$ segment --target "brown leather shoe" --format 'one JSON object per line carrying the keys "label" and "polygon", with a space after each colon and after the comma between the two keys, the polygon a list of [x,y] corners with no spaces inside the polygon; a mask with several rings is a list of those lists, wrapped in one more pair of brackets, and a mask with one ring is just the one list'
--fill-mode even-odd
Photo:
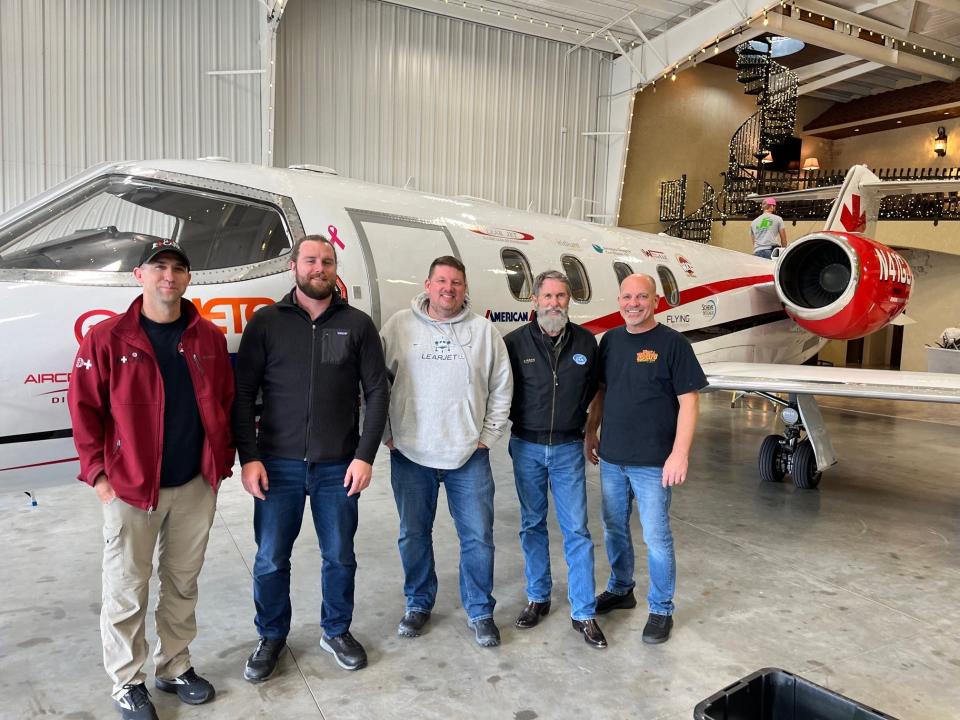
{"label": "brown leather shoe", "polygon": [[541,616],[545,616],[549,613],[552,603],[548,600],[547,602],[529,602],[520,614],[515,624],[517,628],[524,629],[534,628],[538,623]]}
{"label": "brown leather shoe", "polygon": [[600,649],[607,647],[607,642],[595,619],[580,621],[572,619],[572,624],[573,628],[582,634],[586,643],[591,646]]}

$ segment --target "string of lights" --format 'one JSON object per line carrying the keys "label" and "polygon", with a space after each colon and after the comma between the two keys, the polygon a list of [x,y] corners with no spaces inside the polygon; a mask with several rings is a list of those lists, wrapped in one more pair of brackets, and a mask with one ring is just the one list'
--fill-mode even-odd
{"label": "string of lights", "polygon": [[[798,19],[818,20],[823,23],[832,22],[833,29],[858,39],[879,38],[879,42],[891,49],[898,49],[950,63],[957,63],[955,56],[889,35],[868,30],[856,25],[841,21],[823,14],[802,9],[796,6],[794,0],[778,0],[730,30],[716,36],[682,61],[677,62],[663,71],[661,76],[639,86],[640,93],[649,86],[655,93],[657,79],[676,81],[678,72],[687,67],[695,66],[702,56],[708,53],[719,55],[721,42],[744,32],[756,22],[769,27],[771,12],[790,10],[791,17],[795,14]],[[504,17],[540,28],[571,34],[575,37],[604,40],[631,50],[643,44],[638,37],[625,37],[608,29],[592,29],[565,22],[550,21],[527,14],[511,11],[473,0],[436,0],[438,4],[455,6],[482,14]]]}

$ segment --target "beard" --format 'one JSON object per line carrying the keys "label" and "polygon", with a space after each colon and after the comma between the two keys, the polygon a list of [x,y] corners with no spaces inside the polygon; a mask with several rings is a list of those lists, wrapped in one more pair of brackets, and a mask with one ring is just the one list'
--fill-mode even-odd
{"label": "beard", "polygon": [[296,278],[297,288],[310,298],[317,300],[326,300],[333,292],[335,287],[335,283],[331,281],[325,280],[320,281],[319,284],[315,283],[313,278],[308,275],[300,275],[298,274]]}
{"label": "beard", "polygon": [[568,312],[564,309],[557,308],[557,309],[549,311],[542,309],[537,309],[537,320],[543,331],[550,335],[555,335],[562,331],[568,321]]}

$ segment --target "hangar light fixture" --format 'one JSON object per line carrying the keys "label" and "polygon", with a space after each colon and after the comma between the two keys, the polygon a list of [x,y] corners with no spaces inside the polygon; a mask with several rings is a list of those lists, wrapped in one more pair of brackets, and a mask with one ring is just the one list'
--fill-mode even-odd
{"label": "hangar light fixture", "polygon": [[943,126],[938,126],[938,133],[934,141],[934,152],[939,157],[943,157],[946,155],[947,147],[947,137],[945,129]]}

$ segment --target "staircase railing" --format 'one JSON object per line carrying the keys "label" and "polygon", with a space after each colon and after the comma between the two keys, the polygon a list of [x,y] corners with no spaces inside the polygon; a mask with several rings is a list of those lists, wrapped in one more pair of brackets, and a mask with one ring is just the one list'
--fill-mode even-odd
{"label": "staircase railing", "polygon": [[[713,211],[715,203],[715,192],[713,186],[704,181],[703,186],[702,201],[699,207],[689,215],[683,216],[670,225],[664,232],[668,235],[702,243],[709,243],[712,236]],[[682,176],[685,183],[686,176]]]}
{"label": "staircase railing", "polygon": [[670,223],[682,220],[685,208],[687,175],[683,174],[680,179],[670,180],[661,182],[660,191],[660,222]]}

